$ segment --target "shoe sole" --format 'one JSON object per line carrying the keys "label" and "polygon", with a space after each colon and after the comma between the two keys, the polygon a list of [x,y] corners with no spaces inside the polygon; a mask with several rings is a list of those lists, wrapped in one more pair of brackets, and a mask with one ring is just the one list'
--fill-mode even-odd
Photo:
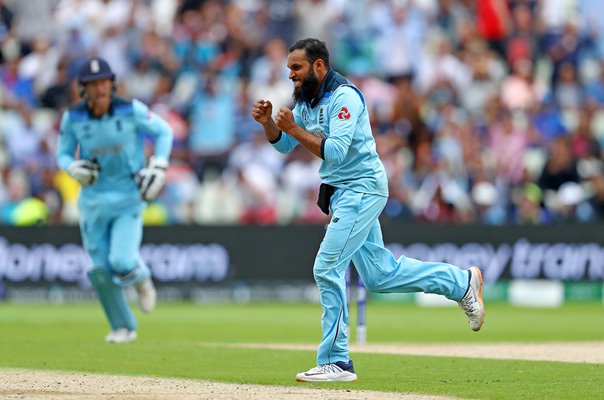
{"label": "shoe sole", "polygon": [[311,379],[313,378],[308,379],[304,378],[296,377],[296,381],[299,382],[356,382],[357,380],[357,375],[352,373],[348,373],[348,374],[341,376],[336,379]]}
{"label": "shoe sole", "polygon": [[138,338],[135,336],[130,338],[115,340],[117,339],[108,339],[110,340],[105,339],[105,343],[116,344],[129,343],[134,341]]}
{"label": "shoe sole", "polygon": [[106,341],[106,343],[113,344],[124,344],[133,342],[136,339],[130,339],[126,340],[114,340]]}
{"label": "shoe sole", "polygon": [[315,380],[303,379],[297,378],[296,381],[299,382],[311,383],[330,382],[356,382],[357,380],[356,378],[350,379],[341,379],[333,380],[335,379],[319,380]]}
{"label": "shoe sole", "polygon": [[479,282],[478,299],[481,305],[481,319],[480,323],[477,328],[472,328],[473,331],[479,331],[484,323],[485,315],[485,310],[484,303],[482,295],[483,282],[481,270],[477,267],[472,267],[472,273],[477,272],[477,274]]}

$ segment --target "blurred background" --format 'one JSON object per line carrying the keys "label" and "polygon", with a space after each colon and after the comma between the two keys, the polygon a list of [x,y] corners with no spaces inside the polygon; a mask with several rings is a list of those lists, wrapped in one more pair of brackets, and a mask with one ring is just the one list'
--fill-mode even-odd
{"label": "blurred background", "polygon": [[292,86],[286,65],[287,47],[298,38],[315,36],[328,42],[333,66],[360,87],[366,96],[378,149],[389,173],[391,198],[383,215],[383,221],[422,221],[461,224],[547,224],[559,221],[595,221],[604,219],[604,175],[602,165],[604,134],[604,21],[599,0],[274,0],[0,0],[0,223],[10,225],[77,224],[77,185],[56,167],[54,160],[61,111],[79,99],[74,77],[81,62],[92,54],[104,57],[116,72],[120,96],[140,99],[169,121],[175,132],[174,150],[166,188],[146,214],[146,224],[279,224],[320,223],[326,220],[314,204],[319,183],[317,159],[301,148],[284,157],[272,149],[249,114],[251,103],[262,96],[277,105],[291,105]]}
{"label": "blurred background", "polygon": [[[492,242],[491,251],[503,244],[516,251],[500,266],[492,266],[492,283],[523,269],[509,260],[537,264],[537,272],[520,273],[517,277],[564,279],[604,280],[602,229],[604,217],[604,23],[601,0],[231,0],[0,0],[0,234],[0,275],[13,282],[20,281],[5,271],[21,271],[29,264],[17,261],[17,244],[80,242],[71,229],[77,227],[77,184],[57,168],[54,158],[61,112],[80,98],[74,78],[82,61],[93,54],[105,58],[117,75],[118,95],[142,100],[170,123],[176,135],[166,187],[145,212],[145,225],[173,227],[170,234],[146,234],[146,240],[188,243],[205,236],[185,227],[250,227],[249,240],[262,237],[258,226],[274,229],[258,247],[282,237],[301,241],[296,227],[312,226],[297,262],[312,282],[310,267],[325,218],[316,205],[319,160],[301,147],[286,156],[274,151],[249,113],[255,99],[268,98],[277,106],[291,105],[292,86],[286,65],[287,47],[297,39],[315,36],[327,42],[333,67],[354,82],[364,92],[378,149],[389,176],[390,198],[382,217],[387,242],[404,241],[408,251],[415,239],[429,247],[419,256],[447,259],[433,236],[423,230],[427,223],[458,227],[440,238],[463,246],[467,241]],[[533,246],[537,259],[522,252],[525,237],[550,243],[545,249]],[[12,231],[9,226],[46,226],[44,237]],[[565,239],[582,241],[588,248],[558,247]],[[507,236],[487,229],[492,226],[519,227]],[[566,266],[584,265],[581,271],[558,273]],[[246,230],[224,232],[225,243]],[[547,248],[553,249],[552,268],[547,268]],[[210,243],[220,231],[215,229],[206,236]],[[601,282],[594,295],[603,296]],[[50,271],[48,262],[37,270]]]}

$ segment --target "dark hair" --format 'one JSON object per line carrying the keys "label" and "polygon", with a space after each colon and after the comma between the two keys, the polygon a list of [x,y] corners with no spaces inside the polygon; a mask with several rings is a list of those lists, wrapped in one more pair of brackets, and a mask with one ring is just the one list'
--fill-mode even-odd
{"label": "dark hair", "polygon": [[317,59],[322,59],[325,65],[325,66],[329,68],[329,53],[326,46],[325,42],[319,40],[314,38],[305,38],[297,41],[289,47],[288,52],[292,52],[296,50],[303,49],[306,53],[306,58],[312,65]]}

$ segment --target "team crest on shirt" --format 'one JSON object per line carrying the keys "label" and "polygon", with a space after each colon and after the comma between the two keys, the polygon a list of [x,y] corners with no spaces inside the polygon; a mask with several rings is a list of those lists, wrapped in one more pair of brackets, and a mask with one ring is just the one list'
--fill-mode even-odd
{"label": "team crest on shirt", "polygon": [[338,114],[338,118],[341,120],[348,120],[350,117],[351,116],[347,108],[348,107],[342,107],[341,111]]}

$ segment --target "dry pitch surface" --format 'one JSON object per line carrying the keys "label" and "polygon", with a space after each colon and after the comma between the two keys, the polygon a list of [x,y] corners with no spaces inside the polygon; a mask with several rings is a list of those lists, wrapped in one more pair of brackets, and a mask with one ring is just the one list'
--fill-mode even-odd
{"label": "dry pitch surface", "polygon": [[[44,400],[69,399],[103,400],[108,399],[143,400],[186,400],[201,399],[224,400],[230,399],[245,400],[258,400],[270,398],[281,400],[305,400],[309,399],[334,400],[338,399],[355,400],[365,399],[380,400],[446,400],[446,397],[364,391],[354,390],[354,383],[349,390],[326,390],[306,388],[303,383],[286,387],[220,383],[203,381],[146,377],[130,377],[75,373],[6,369],[0,371],[0,398],[9,400],[18,399]],[[499,344],[463,345],[465,344],[379,345],[351,346],[352,352],[362,352],[506,359],[533,360],[604,364],[604,342],[566,343]],[[314,350],[315,346],[248,344],[239,347],[285,349]]]}

